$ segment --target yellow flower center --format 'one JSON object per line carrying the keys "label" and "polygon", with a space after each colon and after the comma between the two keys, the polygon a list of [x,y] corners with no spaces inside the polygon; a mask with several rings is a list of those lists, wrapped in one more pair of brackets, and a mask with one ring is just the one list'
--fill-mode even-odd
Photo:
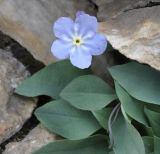
{"label": "yellow flower center", "polygon": [[73,40],[73,44],[77,46],[80,46],[83,42],[82,38],[80,37],[75,37]]}

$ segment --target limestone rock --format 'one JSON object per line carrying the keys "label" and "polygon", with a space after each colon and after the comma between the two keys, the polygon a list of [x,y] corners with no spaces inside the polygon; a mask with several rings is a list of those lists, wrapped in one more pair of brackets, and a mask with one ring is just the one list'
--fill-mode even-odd
{"label": "limestone rock", "polygon": [[160,21],[160,6],[156,6],[152,7],[142,8],[139,9],[131,10],[119,15],[115,18],[109,19],[105,22],[101,22],[99,31],[102,32],[107,38],[114,48],[118,50],[123,54],[129,58],[139,61],[139,62],[148,64],[158,70],[160,70],[160,27],[159,29]]}
{"label": "limestone rock", "polygon": [[17,41],[23,46],[27,48],[35,58],[41,61],[46,64],[48,64],[55,60],[54,59],[50,52],[51,45],[53,41],[54,38],[52,30],[52,26],[54,21],[58,18],[62,16],[69,16],[74,17],[75,14],[77,10],[84,10],[92,14],[94,13],[94,5],[88,1],[86,0],[30,0],[0,0],[0,30],[6,34],[7,34],[13,38]]}
{"label": "limestone rock", "polygon": [[0,116],[0,143],[1,143],[10,137],[18,131],[19,131],[28,118],[31,116],[32,112],[36,105],[36,101],[33,99],[28,99],[23,97],[17,96],[19,95],[14,94],[14,88],[25,78],[30,74],[25,70],[25,69],[23,65],[10,55],[5,52],[7,51],[0,50]]}
{"label": "limestone rock", "polygon": [[129,10],[132,10],[138,8],[149,7],[153,5],[156,5],[157,2],[160,2],[160,0],[121,0],[123,1],[117,0],[92,0],[98,7],[98,11],[97,15],[99,20],[102,21],[104,21],[108,19],[113,18]]}
{"label": "limestone rock", "polygon": [[51,134],[40,125],[38,126],[31,131],[22,141],[18,142],[13,142],[8,144],[5,151],[4,150],[3,154],[32,154],[32,153],[50,142],[54,141],[56,138],[56,136],[52,134]]}

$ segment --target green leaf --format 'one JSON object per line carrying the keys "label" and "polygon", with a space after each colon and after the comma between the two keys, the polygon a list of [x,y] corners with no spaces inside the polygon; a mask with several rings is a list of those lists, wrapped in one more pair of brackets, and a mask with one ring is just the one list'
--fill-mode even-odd
{"label": "green leaf", "polygon": [[160,138],[155,136],[154,137],[154,154],[160,154]]}
{"label": "green leaf", "polygon": [[145,110],[144,110],[146,115],[153,130],[154,134],[158,136],[159,138],[160,136],[160,113],[153,111],[147,108],[145,108]]}
{"label": "green leaf", "polygon": [[160,113],[160,105],[148,104],[147,103],[146,107],[151,110],[156,112]]}
{"label": "green leaf", "polygon": [[150,103],[155,104],[160,104],[160,93],[159,95],[160,89],[160,72],[155,70],[152,68],[148,66],[140,64],[135,62],[131,62],[123,65],[115,66],[110,69],[110,72],[113,77],[129,94],[139,100]]}
{"label": "green leaf", "polygon": [[51,143],[43,147],[39,150],[34,153],[35,154],[108,154],[109,152],[109,150],[107,148],[107,140],[105,136],[97,135],[98,136],[93,136],[86,139],[73,141],[66,140],[62,140],[54,142]]}
{"label": "green leaf", "polygon": [[145,154],[145,150],[143,142],[141,137],[137,130],[129,123],[126,121],[125,120],[121,114],[117,117],[119,118],[114,122],[113,127],[113,131],[114,145],[113,149],[115,153],[116,154]]}
{"label": "green leaf", "polygon": [[38,72],[31,77],[23,81],[21,85],[16,89],[16,93],[20,94],[25,96],[32,97],[40,95],[45,95],[50,96],[54,98],[58,98],[59,94],[64,87],[73,79],[81,75],[88,74],[89,74],[89,71],[87,70],[81,70],[76,68],[71,65],[69,61],[63,60],[65,61],[61,61],[51,64]]}
{"label": "green leaf", "polygon": [[142,138],[144,143],[145,149],[146,154],[149,154],[154,151],[154,142],[153,144],[154,140],[153,137],[147,136],[143,136]]}
{"label": "green leaf", "polygon": [[68,103],[62,100],[56,100],[58,101],[53,101],[37,109],[35,113],[36,117],[40,120],[40,122],[52,132],[56,133],[66,138],[74,140],[79,139],[85,138],[89,136],[99,129],[100,129],[100,126],[97,121],[94,117],[91,112],[87,111],[83,111],[75,108]]}
{"label": "green leaf", "polygon": [[63,99],[68,101],[69,103],[77,108],[79,108],[85,110],[99,110],[101,109],[117,98],[113,89],[111,89],[111,87],[101,79],[99,77],[92,75],[84,75],[86,76],[81,76],[75,79],[65,87],[62,91],[60,95]]}
{"label": "green leaf", "polygon": [[152,127],[145,127],[145,130],[149,136],[154,136],[154,133]]}
{"label": "green leaf", "polygon": [[149,123],[148,119],[147,119],[149,126],[146,126],[142,124],[138,124],[138,123],[134,121],[132,122],[135,127],[139,130],[142,136],[149,136],[153,137],[154,135],[152,128]]}
{"label": "green leaf", "polygon": [[112,152],[109,152],[109,154],[115,154],[114,151],[110,151]]}
{"label": "green leaf", "polygon": [[107,129],[107,125],[110,114],[111,114],[112,108],[103,108],[103,109],[95,111],[92,111],[93,114],[96,118],[100,124],[104,129]]}
{"label": "green leaf", "polygon": [[131,124],[132,120],[129,116],[125,111],[122,105],[121,106],[121,111],[125,119],[129,124],[130,122]]}
{"label": "green leaf", "polygon": [[115,83],[116,91],[117,95],[120,100],[121,104],[122,104],[123,108],[128,115],[137,121],[147,126],[148,126],[148,123],[144,113],[144,103],[140,101],[135,99],[128,94],[116,81]]}

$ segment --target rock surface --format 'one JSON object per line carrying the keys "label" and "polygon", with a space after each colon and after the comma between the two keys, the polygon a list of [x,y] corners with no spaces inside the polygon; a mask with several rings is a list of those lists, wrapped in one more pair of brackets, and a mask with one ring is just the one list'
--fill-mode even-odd
{"label": "rock surface", "polygon": [[50,52],[50,48],[53,40],[54,38],[52,30],[52,26],[54,21],[58,18],[62,16],[69,16],[74,17],[75,14],[77,10],[85,10],[86,12],[90,12],[92,15],[95,11],[95,6],[87,0],[31,0],[0,0],[0,30],[6,34],[7,34],[13,38],[17,41],[23,46],[27,48],[35,58],[41,61],[45,64],[48,64],[55,60],[54,59]]}
{"label": "rock surface", "polygon": [[19,131],[28,118],[31,116],[32,112],[36,105],[36,100],[32,99],[28,99],[23,97],[21,97],[13,93],[15,87],[25,78],[30,74],[25,70],[24,66],[9,54],[2,50],[0,50],[0,116],[0,143],[1,143],[10,137],[18,131]]}
{"label": "rock surface", "polygon": [[31,154],[36,150],[37,150],[43,146],[49,143],[50,142],[55,141],[56,137],[55,135],[51,134],[40,125],[38,126],[31,131],[22,141],[18,142],[13,142],[8,144],[5,151],[4,150],[3,154]]}
{"label": "rock surface", "polygon": [[149,7],[131,10],[119,15],[114,18],[109,19],[104,22],[101,23],[100,26],[99,30],[105,35],[114,48],[118,50],[123,54],[129,58],[139,61],[139,62],[148,64],[158,70],[160,70],[160,27],[159,29],[160,21],[160,6],[152,6],[154,7]]}
{"label": "rock surface", "polygon": [[114,18],[119,15],[124,13],[125,12],[129,10],[132,10],[138,8],[149,7],[153,5],[156,5],[157,2],[160,2],[160,0],[121,0],[123,1],[115,0],[92,0],[98,7],[98,11],[97,16],[100,21],[104,21],[111,18]]}

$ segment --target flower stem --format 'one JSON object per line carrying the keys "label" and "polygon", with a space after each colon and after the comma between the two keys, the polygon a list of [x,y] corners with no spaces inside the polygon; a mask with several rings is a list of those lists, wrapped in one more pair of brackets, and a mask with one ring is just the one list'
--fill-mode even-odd
{"label": "flower stem", "polygon": [[113,109],[109,117],[108,124],[108,130],[110,143],[109,146],[110,150],[112,148],[114,144],[114,140],[112,130],[112,126],[115,121],[117,118],[120,108],[120,103],[118,103]]}

